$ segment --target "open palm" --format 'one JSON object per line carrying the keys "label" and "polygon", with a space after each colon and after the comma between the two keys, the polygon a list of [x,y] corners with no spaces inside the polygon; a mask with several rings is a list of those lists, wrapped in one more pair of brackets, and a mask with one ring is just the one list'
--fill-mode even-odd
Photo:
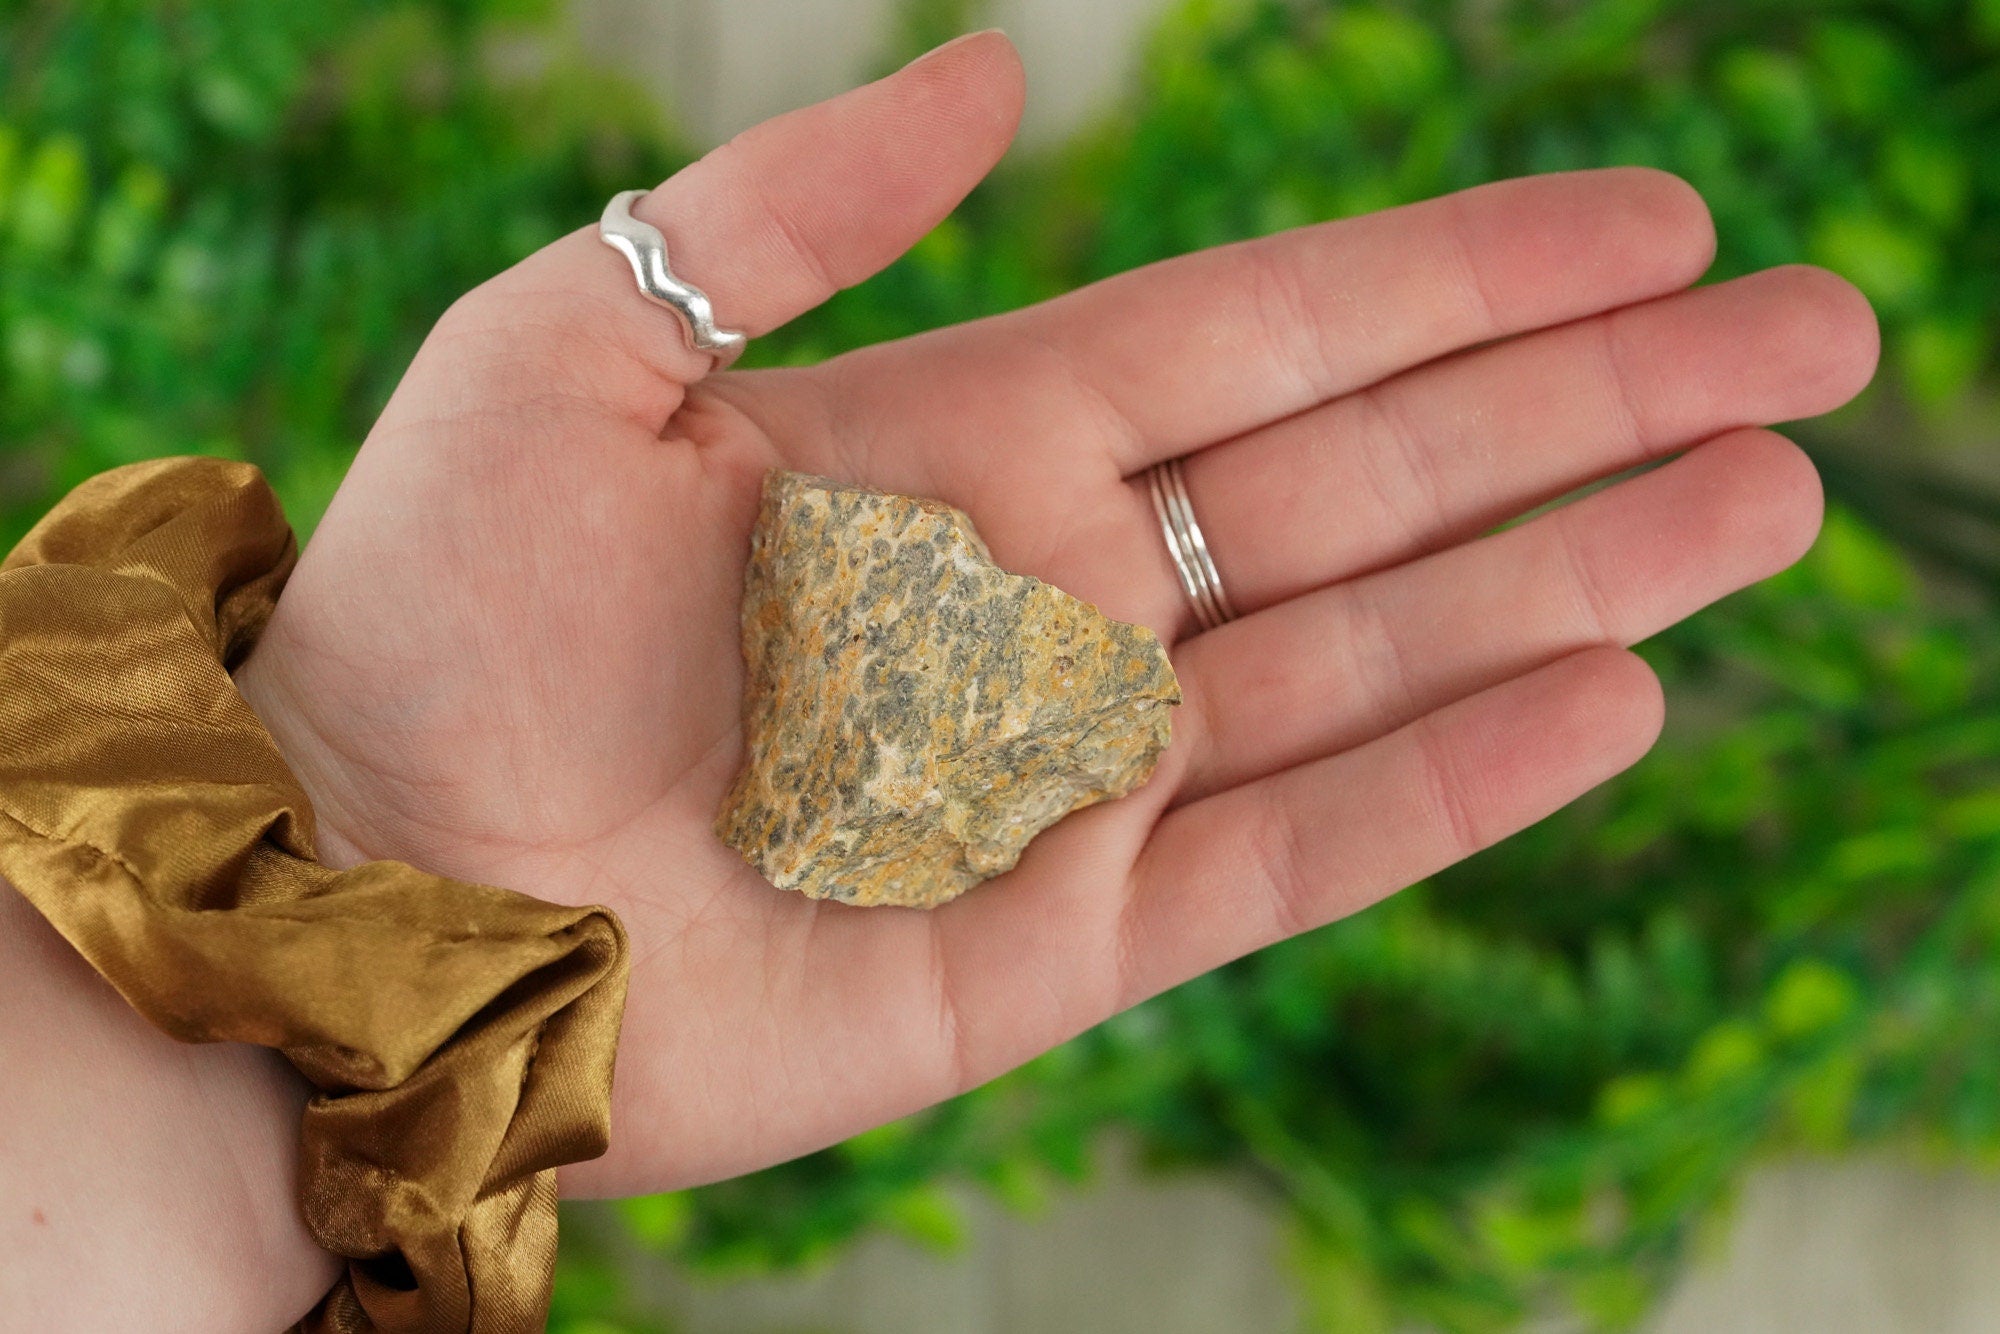
{"label": "open palm", "polygon": [[[1691,292],[1713,249],[1706,209],[1688,187],[1657,172],[1612,170],[1522,180],[1179,258],[1017,312],[851,353],[816,367],[715,373],[585,228],[471,292],[438,324],[366,442],[240,681],[315,799],[327,861],[386,858],[622,914],[635,946],[609,1157],[568,1171],[566,1190],[622,1193],[695,1183],[778,1161],[961,1090],[1200,970],[1355,910],[1548,813],[1643,754],[1659,726],[1657,683],[1623,647],[1799,556],[1817,529],[1820,493],[1804,455],[1756,425],[1830,410],[1867,382],[1877,346],[1866,303],[1831,274],[1786,268]],[[1031,845],[1017,869],[933,913],[824,904],[769,888],[709,827],[740,759],[737,603],[762,472],[774,465],[947,500],[971,513],[997,559],[1162,634],[1187,694],[1158,773],[1138,793],[1070,817]],[[1012,47],[988,34],[960,42],[880,83],[762,125],[650,192],[637,211],[667,234],[678,273],[709,292],[725,322],[759,335],[886,264],[958,202],[1011,138],[1023,91]],[[1185,454],[1189,487],[1241,620],[1196,635],[1143,485],[1145,467]],[[1679,458],[1497,533],[1494,526],[1599,479],[1673,453]]]}

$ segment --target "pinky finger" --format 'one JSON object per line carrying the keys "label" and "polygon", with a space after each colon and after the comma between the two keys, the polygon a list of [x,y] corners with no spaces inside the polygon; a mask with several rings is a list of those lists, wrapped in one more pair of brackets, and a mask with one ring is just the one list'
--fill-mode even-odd
{"label": "pinky finger", "polygon": [[1544,817],[1636,762],[1657,739],[1663,708],[1658,682],[1642,659],[1617,648],[1592,648],[1447,706],[1373,742],[1212,795],[1171,812],[1160,822],[1137,864],[1122,942],[1127,1005],[1257,948],[1348,915]]}

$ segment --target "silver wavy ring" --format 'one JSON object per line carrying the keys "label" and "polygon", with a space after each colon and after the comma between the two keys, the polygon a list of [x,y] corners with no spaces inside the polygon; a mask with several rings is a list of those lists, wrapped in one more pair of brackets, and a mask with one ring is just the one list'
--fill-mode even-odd
{"label": "silver wavy ring", "polygon": [[632,215],[631,207],[648,192],[630,189],[611,197],[598,223],[601,240],[627,257],[643,297],[672,310],[679,316],[691,347],[715,356],[714,370],[722,370],[734,362],[748,344],[746,334],[717,327],[711,301],[701,290],[676,278],[668,266],[666,239],[658,229]]}
{"label": "silver wavy ring", "polygon": [[1147,469],[1152,502],[1164,534],[1169,553],[1202,631],[1211,630],[1236,617],[1205,539],[1196,520],[1186,486],[1181,458],[1174,456]]}

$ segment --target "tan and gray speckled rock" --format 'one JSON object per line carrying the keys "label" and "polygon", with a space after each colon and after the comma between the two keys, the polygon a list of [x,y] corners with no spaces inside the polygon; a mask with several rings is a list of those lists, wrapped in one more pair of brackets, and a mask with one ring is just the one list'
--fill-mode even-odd
{"label": "tan and gray speckled rock", "polygon": [[1149,629],[1112,620],[1052,585],[996,567],[966,514],[948,505],[773,469],[765,479],[742,603],[745,763],[715,820],[716,833],[778,887],[858,904],[935,906],[1014,866],[1028,840],[1075,809],[1128,793],[1146,780],[1170,737],[1170,709],[1181,697],[1167,654]]}

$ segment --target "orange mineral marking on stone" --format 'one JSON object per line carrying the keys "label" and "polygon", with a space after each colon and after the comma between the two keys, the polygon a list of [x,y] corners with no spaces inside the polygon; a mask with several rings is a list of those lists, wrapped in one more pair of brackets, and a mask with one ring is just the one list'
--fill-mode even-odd
{"label": "orange mineral marking on stone", "polygon": [[1170,736],[1171,708],[1182,698],[1166,654],[1152,631],[1105,617],[1096,608],[1043,582],[998,568],[966,515],[939,501],[896,495],[775,469],[766,475],[742,603],[745,762],[715,819],[716,832],[777,887],[858,904],[937,905],[1012,867],[1031,838],[1074,810],[1124,795],[1147,780]]}

